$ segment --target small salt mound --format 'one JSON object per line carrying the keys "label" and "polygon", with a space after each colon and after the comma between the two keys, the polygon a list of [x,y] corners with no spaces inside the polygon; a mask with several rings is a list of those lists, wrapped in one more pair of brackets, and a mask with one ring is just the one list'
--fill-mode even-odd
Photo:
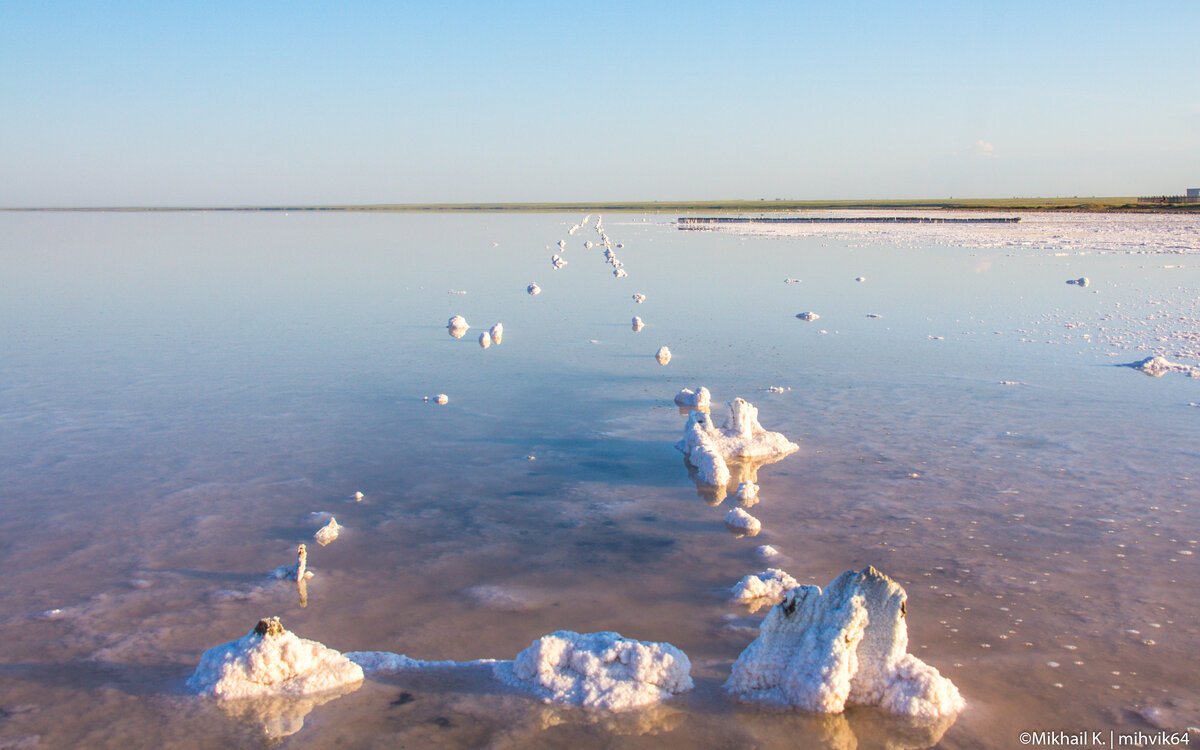
{"label": "small salt mound", "polygon": [[437,394],[434,398],[434,402],[439,405],[444,405],[448,403],[448,396],[445,394]]}
{"label": "small salt mound", "polygon": [[818,320],[820,316],[814,312],[809,311],[805,312],[798,313],[795,317],[802,320],[807,321],[813,321]]}
{"label": "small salt mound", "polygon": [[1136,362],[1120,365],[1135,369],[1153,377],[1161,377],[1170,372],[1176,372],[1193,377],[1200,377],[1200,367],[1172,362],[1161,356],[1153,356]]}
{"label": "small salt mound", "polygon": [[637,332],[644,328],[644,324],[641,318],[636,316],[632,318],[632,331]]}
{"label": "small salt mound", "polygon": [[326,525],[323,526],[315,532],[314,537],[315,541],[322,546],[325,546],[337,539],[343,527],[338,524],[335,518],[331,517]]}
{"label": "small salt mound", "polygon": [[823,592],[816,586],[800,586],[787,592],[782,602],[773,608],[760,626],[759,635],[735,661],[725,689],[744,699],[798,707],[813,712],[840,713],[848,705],[877,705],[887,712],[922,720],[934,720],[958,713],[965,705],[955,686],[935,669],[907,653],[906,594],[899,584],[871,567],[860,572],[846,571]]}
{"label": "small salt mound", "polygon": [[486,349],[490,347],[492,343],[492,339],[489,332],[485,331],[486,332],[481,333],[478,341],[480,348]]}
{"label": "small salt mound", "polygon": [[800,585],[792,576],[777,568],[770,568],[757,574],[746,575],[730,589],[735,601],[746,604],[755,603],[760,606],[768,600],[771,605],[781,602],[788,591]]}
{"label": "small salt mound", "polygon": [[777,549],[770,545],[762,545],[756,548],[756,552],[760,557],[767,558],[775,557],[781,554]]}
{"label": "small salt mound", "polygon": [[705,387],[701,386],[695,391],[685,388],[680,391],[674,398],[675,403],[680,406],[700,409],[704,409],[710,406],[711,402],[711,392]]}
{"label": "small salt mound", "polygon": [[756,536],[761,530],[761,522],[740,507],[731,510],[725,515],[724,520],[725,524],[732,530],[746,536]]}
{"label": "small salt mound", "polygon": [[363,500],[364,496],[362,492],[360,491],[356,491],[354,498],[356,502],[360,502]]}
{"label": "small salt mound", "polygon": [[640,304],[644,302],[646,298],[645,294],[636,293],[632,295],[632,299],[637,303]]}
{"label": "small salt mound", "polygon": [[1081,287],[1086,287],[1090,284],[1090,280],[1086,277],[1081,277],[1077,279],[1068,279],[1065,283],[1069,285],[1077,285]]}
{"label": "small salt mound", "polygon": [[860,277],[856,277],[855,281],[860,283],[866,281],[866,277],[858,276]]}
{"label": "small salt mound", "polygon": [[557,270],[560,269],[568,263],[561,256],[554,254],[551,259],[552,264],[553,268]]}
{"label": "small salt mound", "polygon": [[470,327],[465,318],[459,315],[456,315],[449,319],[447,326],[450,336],[456,338],[462,338]]}
{"label": "small salt mound", "polygon": [[492,342],[498,345],[502,343],[503,331],[504,331],[502,323],[495,323],[490,330],[490,335]]}
{"label": "small salt mound", "polygon": [[796,284],[801,283],[801,279],[791,278],[786,278],[784,283],[789,284]]}
{"label": "small salt mound", "polygon": [[701,481],[714,486],[724,486],[731,477],[726,462],[734,458],[755,458],[780,457],[798,450],[798,446],[790,442],[782,434],[765,430],[757,420],[757,408],[740,398],[728,403],[729,415],[723,427],[718,429],[709,414],[698,411],[689,412],[684,438],[675,445],[698,470]]}
{"label": "small salt mound", "polygon": [[530,296],[540,294],[541,290],[539,285],[535,283],[530,283],[527,288],[527,292]]}
{"label": "small salt mound", "polygon": [[757,502],[758,497],[759,486],[752,482],[740,482],[736,491],[736,496],[739,501],[748,505]]}
{"label": "small salt mound", "polygon": [[670,644],[645,642],[624,638],[615,632],[581,634],[571,631],[558,631],[535,641],[517,656],[514,662],[496,664],[495,677],[508,684],[532,691],[548,703],[561,703],[591,708],[619,711],[652,704],[693,688],[689,659],[683,652]]}
{"label": "small salt mound", "polygon": [[616,268],[613,272],[614,277],[619,278],[623,278],[628,276],[627,272],[622,268]]}
{"label": "small salt mound", "polygon": [[338,652],[317,642],[300,638],[283,628],[277,617],[260,620],[255,628],[242,638],[207,650],[187,684],[188,688],[200,694],[224,700],[273,696],[304,696],[332,690],[363,680],[363,670]]}
{"label": "small salt mound", "polygon": [[672,355],[668,347],[662,346],[657,352],[655,357],[658,363],[663,366],[667,365],[670,362]]}

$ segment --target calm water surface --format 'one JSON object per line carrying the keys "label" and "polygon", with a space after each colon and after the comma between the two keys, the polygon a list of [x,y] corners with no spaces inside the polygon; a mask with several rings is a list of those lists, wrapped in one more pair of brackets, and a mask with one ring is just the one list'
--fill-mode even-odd
{"label": "calm water surface", "polygon": [[[438,746],[443,747],[1013,747],[1022,729],[1145,731],[1199,726],[1200,380],[1175,373],[1156,379],[1117,365],[1158,353],[1185,364],[1200,364],[1200,222],[1186,217],[1026,215],[1020,225],[677,231],[669,217],[609,214],[603,221],[630,276],[614,279],[592,227],[567,235],[583,215],[77,214],[0,214],[0,660],[0,747]],[[864,707],[830,718],[733,703],[719,687],[763,616],[728,602],[728,587],[768,565],[754,550],[767,542],[784,553],[769,564],[822,587],[844,570],[873,564],[907,587],[911,651],[954,680],[969,704],[954,723],[916,728]],[[543,705],[471,669],[372,675],[355,692],[292,704],[232,709],[187,696],[183,686],[205,649],[245,634],[260,617],[278,614],[289,629],[340,650],[388,650],[420,659],[507,659],[552,630],[603,631],[677,645],[691,657],[696,690],[654,709],[612,716]],[[736,539],[720,521],[735,501],[698,489],[674,445],[686,420],[671,401],[678,389],[703,385],[719,404],[741,395],[759,407],[762,424],[799,442],[801,452],[758,470],[762,534]],[[317,512],[332,512],[346,529],[333,545],[311,548],[307,607],[292,586],[267,580],[321,524]],[[504,342],[483,351],[475,338],[495,322],[504,323]],[[463,340],[448,337],[444,322],[459,313],[474,326]],[[568,240],[563,270],[549,265],[559,239]],[[665,344],[675,357],[663,368],[652,357]]]}

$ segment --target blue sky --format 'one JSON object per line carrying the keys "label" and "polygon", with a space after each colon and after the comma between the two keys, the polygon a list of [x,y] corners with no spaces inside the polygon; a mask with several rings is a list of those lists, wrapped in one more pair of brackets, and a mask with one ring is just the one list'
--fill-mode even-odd
{"label": "blue sky", "polygon": [[23,2],[8,0],[0,12],[0,205],[217,205],[331,203],[1047,196],[1177,193],[1200,184],[1200,2],[976,3],[760,3],[744,8],[731,3],[592,3]]}

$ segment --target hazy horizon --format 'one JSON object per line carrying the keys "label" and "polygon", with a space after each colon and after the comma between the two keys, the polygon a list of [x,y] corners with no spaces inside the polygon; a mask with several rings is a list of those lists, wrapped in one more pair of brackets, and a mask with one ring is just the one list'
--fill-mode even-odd
{"label": "hazy horizon", "polygon": [[1113,3],[1011,4],[1000,8],[946,3],[860,7],[770,3],[735,9],[712,4],[644,7],[609,3],[582,14],[566,4],[530,3],[493,8],[454,3],[433,8],[370,3],[341,8],[273,3],[245,7],[229,3],[73,5],[53,2],[7,6],[0,32],[1,99],[0,207],[220,206],[732,200],[924,199],[1175,194],[1200,184],[1200,100],[1185,57],[1200,18],[1196,3],[1170,2],[1147,8]]}

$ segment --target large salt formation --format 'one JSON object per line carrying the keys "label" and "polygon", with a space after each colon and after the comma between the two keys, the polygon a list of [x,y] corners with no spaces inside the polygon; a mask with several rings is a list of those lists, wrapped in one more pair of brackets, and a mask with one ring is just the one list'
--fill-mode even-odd
{"label": "large salt formation", "polygon": [[501,662],[496,665],[496,676],[508,684],[533,691],[546,701],[599,709],[622,710],[648,705],[692,689],[689,658],[671,644],[645,642],[624,638],[613,632],[581,634],[571,631],[558,631],[537,639],[512,662]]}
{"label": "large salt formation", "polygon": [[338,652],[317,642],[300,638],[283,628],[277,617],[261,620],[251,632],[236,640],[207,650],[187,685],[197,693],[225,700],[277,696],[299,697],[338,689],[363,680],[363,669]]}
{"label": "large salt formation", "polygon": [[758,636],[738,658],[724,687],[741,698],[797,707],[814,712],[840,713],[846,705],[877,705],[887,712],[930,722],[959,712],[965,705],[956,687],[945,676],[907,652],[906,593],[899,584],[870,566],[861,572],[845,571],[823,591],[818,586],[800,586],[788,592],[763,620]]}
{"label": "large salt formation", "polygon": [[798,446],[779,433],[765,430],[758,421],[758,409],[739,397],[728,403],[729,415],[722,428],[717,429],[710,414],[700,411],[693,411],[689,413],[684,439],[676,444],[676,448],[685,454],[690,464],[697,468],[700,481],[713,486],[724,486],[732,479],[726,460],[780,457],[798,450]]}

